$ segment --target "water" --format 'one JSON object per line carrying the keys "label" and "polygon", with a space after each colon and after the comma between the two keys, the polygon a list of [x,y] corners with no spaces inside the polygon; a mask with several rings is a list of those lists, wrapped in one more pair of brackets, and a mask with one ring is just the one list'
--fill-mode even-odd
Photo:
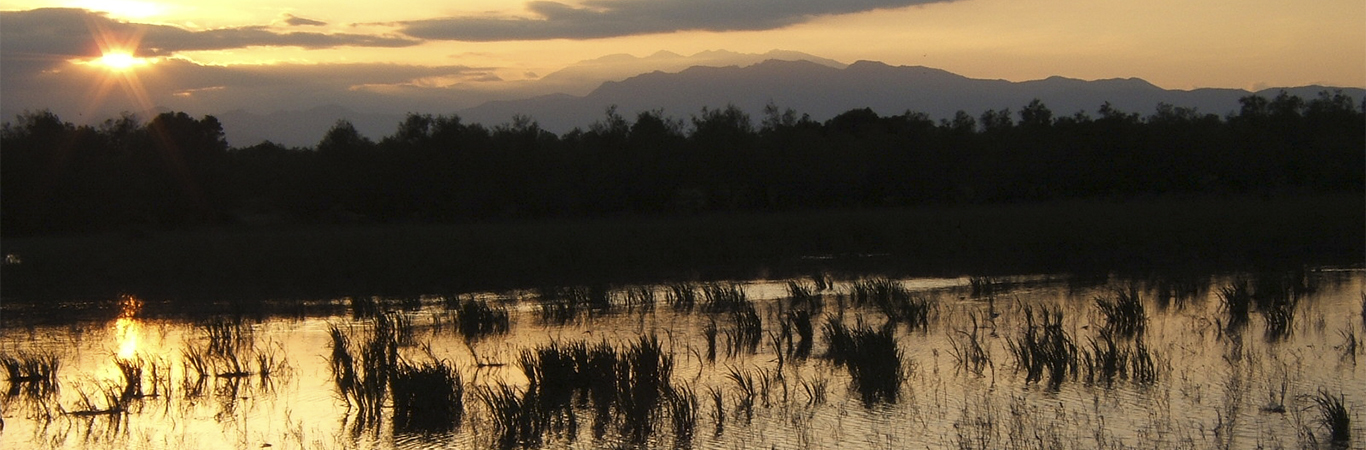
{"label": "water", "polygon": [[[0,354],[20,359],[53,354],[60,362],[55,387],[44,389],[32,382],[10,381],[4,401],[0,448],[196,448],[200,449],[305,448],[437,449],[497,447],[497,428],[480,389],[506,385],[522,393],[529,384],[517,361],[523,351],[579,341],[622,348],[644,336],[656,336],[674,364],[670,384],[690,389],[698,398],[692,439],[679,439],[667,407],[656,409],[654,431],[639,440],[620,429],[618,415],[597,434],[590,401],[574,402],[575,426],[551,426],[540,445],[549,448],[653,447],[732,448],[1297,448],[1329,441],[1313,398],[1321,392],[1342,396],[1351,414],[1351,447],[1366,448],[1366,433],[1360,413],[1366,406],[1366,345],[1349,346],[1363,339],[1362,295],[1366,290],[1366,271],[1325,270],[1294,277],[1301,287],[1286,331],[1270,331],[1268,315],[1254,306],[1244,326],[1234,327],[1220,291],[1243,280],[1288,279],[1286,274],[1187,277],[1179,283],[1127,279],[1081,280],[1060,276],[1009,277],[994,280],[975,296],[969,278],[893,280],[907,292],[934,305],[924,328],[898,325],[893,335],[904,362],[895,400],[866,402],[853,391],[851,372],[823,357],[829,344],[820,330],[828,318],[877,328],[888,317],[874,304],[856,304],[852,281],[815,292],[821,306],[811,319],[816,332],[809,358],[792,351],[779,323],[801,306],[791,300],[788,281],[814,286],[809,280],[752,281],[738,284],[762,321],[763,334],[755,350],[729,349],[736,333],[731,312],[711,312],[701,304],[686,312],[667,303],[668,286],[642,287],[654,294],[653,309],[639,303],[641,287],[619,287],[607,293],[614,307],[562,323],[546,319],[534,292],[480,293],[470,298],[509,309],[509,331],[468,341],[455,331],[456,316],[441,298],[376,302],[400,320],[397,354],[407,362],[447,361],[463,379],[463,420],[451,432],[415,433],[396,431],[385,407],[377,423],[365,423],[336,387],[330,363],[332,326],[349,334],[354,345],[373,332],[376,319],[352,315],[348,299],[290,305],[274,313],[245,317],[199,317],[125,296],[117,308],[69,307],[56,313],[7,306]],[[1133,286],[1148,318],[1139,338],[1150,352],[1153,381],[1129,371],[1102,381],[1084,363],[1106,324],[1094,299],[1113,298]],[[1045,380],[1029,381],[1010,348],[1024,339],[1024,309],[1046,306],[1062,312],[1061,328],[1080,352],[1078,367],[1053,387]],[[988,360],[976,369],[958,361],[973,330]],[[143,368],[135,394],[118,362]],[[717,327],[715,360],[708,360],[706,327]],[[205,377],[194,367],[195,354],[212,362]],[[755,383],[750,405],[738,377]],[[1120,348],[1133,352],[1135,339],[1119,339]]]}

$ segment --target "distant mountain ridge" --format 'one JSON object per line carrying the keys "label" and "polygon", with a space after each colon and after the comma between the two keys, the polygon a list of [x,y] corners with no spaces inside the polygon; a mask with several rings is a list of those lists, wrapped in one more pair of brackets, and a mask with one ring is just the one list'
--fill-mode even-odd
{"label": "distant mountain ridge", "polygon": [[[868,107],[883,115],[913,111],[926,113],[933,119],[951,118],[959,109],[976,117],[986,110],[1019,109],[1037,97],[1059,117],[1081,111],[1093,115],[1102,103],[1109,102],[1115,109],[1147,116],[1161,103],[1194,108],[1201,112],[1223,115],[1238,110],[1238,98],[1254,94],[1271,98],[1283,90],[1309,100],[1322,91],[1339,90],[1359,101],[1366,96],[1364,89],[1315,86],[1273,88],[1255,92],[1238,89],[1167,90],[1135,77],[1088,81],[1057,76],[1024,82],[970,78],[939,69],[920,66],[895,66],[873,61],[859,61],[848,65],[802,53],[775,51],[762,54],[747,54],[722,51],[703,52],[689,57],[662,51],[646,57],[615,55],[584,61],[540,78],[541,84],[515,92],[544,92],[557,87],[565,90],[513,100],[498,100],[455,111],[465,123],[480,123],[490,127],[509,122],[517,114],[531,117],[547,130],[561,134],[576,127],[585,128],[602,119],[611,105],[630,121],[638,112],[661,110],[665,116],[687,120],[705,107],[715,109],[734,104],[758,120],[766,104],[792,109],[822,121],[851,109]],[[265,115],[236,110],[218,115],[233,146],[248,146],[266,140],[290,146],[313,146],[338,119],[350,120],[362,134],[376,140],[393,133],[403,116],[398,114],[361,113],[341,106],[329,105],[294,111],[280,111]],[[607,80],[582,96],[563,92],[576,90],[594,78]],[[643,64],[663,68],[622,78],[627,71]],[[676,70],[681,62],[700,63]],[[452,111],[415,111],[446,115]]]}
{"label": "distant mountain ridge", "polygon": [[[676,73],[650,72],[618,82],[607,82],[586,96],[547,96],[521,100],[491,102],[459,112],[469,122],[502,123],[515,114],[529,115],[550,131],[562,132],[598,121],[609,106],[616,105],[622,114],[661,109],[665,115],[686,119],[704,107],[715,108],[734,105],[756,117],[770,103],[824,120],[851,109],[867,107],[883,115],[912,111],[923,112],[936,119],[949,118],[960,110],[976,116],[987,110],[1018,110],[1037,97],[1057,115],[1070,115],[1080,111],[1092,114],[1106,101],[1120,111],[1149,115],[1159,103],[1195,108],[1201,112],[1223,115],[1238,109],[1238,99],[1254,93],[1239,89],[1166,90],[1138,78],[1087,81],[1056,76],[1045,79],[1020,82],[968,78],[943,70],[919,66],[894,66],[872,61],[858,61],[842,69],[804,61],[771,60],[749,66],[692,67]],[[1254,94],[1272,97],[1282,90],[1307,99],[1333,87],[1310,86],[1262,90]],[[1341,90],[1359,101],[1366,90],[1347,88]]]}

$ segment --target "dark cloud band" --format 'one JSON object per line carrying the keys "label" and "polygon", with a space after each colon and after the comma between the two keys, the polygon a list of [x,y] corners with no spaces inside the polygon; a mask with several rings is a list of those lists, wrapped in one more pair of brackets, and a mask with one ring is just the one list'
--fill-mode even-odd
{"label": "dark cloud band", "polygon": [[32,10],[0,13],[0,49],[6,55],[46,55],[56,57],[84,57],[100,55],[100,41],[139,42],[138,56],[165,56],[181,51],[230,49],[254,46],[292,46],[316,49],[348,46],[371,47],[404,47],[418,45],[421,41],[405,37],[352,34],[331,34],[308,32],[276,32],[263,27],[247,27],[194,31],[171,26],[130,23],[115,21],[103,14],[81,9],[57,8],[47,8]]}
{"label": "dark cloud band", "polygon": [[526,4],[532,17],[509,18],[457,17],[403,22],[402,32],[414,38],[440,40],[483,41],[566,39],[589,39],[695,30],[712,31],[736,31],[776,29],[804,22],[816,17],[905,7],[953,0],[852,0],[838,1],[816,0],[587,0],[577,7],[558,2],[538,0]]}

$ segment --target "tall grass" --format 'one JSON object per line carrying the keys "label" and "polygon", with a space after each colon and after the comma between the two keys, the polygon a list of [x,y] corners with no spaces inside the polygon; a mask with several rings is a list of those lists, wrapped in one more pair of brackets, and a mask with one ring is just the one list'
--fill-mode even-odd
{"label": "tall grass", "polygon": [[562,325],[580,320],[591,314],[597,314],[611,311],[614,307],[612,292],[608,286],[600,284],[595,284],[588,286],[575,286],[543,288],[539,289],[541,304],[541,315],[542,321],[548,324]]}
{"label": "tall grass", "polygon": [[1330,441],[1334,446],[1346,448],[1351,442],[1351,418],[1343,395],[1333,396],[1325,389],[1320,388],[1317,394],[1312,399],[1318,409],[1320,426],[1329,431]]}
{"label": "tall grass", "polygon": [[744,290],[737,284],[732,283],[728,284],[713,283],[703,286],[703,292],[705,303],[705,309],[709,312],[717,313],[732,312],[751,304]]}
{"label": "tall grass", "polygon": [[620,418],[624,433],[632,443],[644,443],[652,432],[657,412],[664,405],[663,400],[672,390],[672,377],[674,365],[672,356],[664,351],[657,336],[650,335],[641,337],[626,347],[622,352],[617,372],[618,408],[621,413]]}
{"label": "tall grass", "polygon": [[478,301],[471,296],[456,303],[457,331],[469,342],[476,341],[485,336],[507,333],[510,325],[509,312],[505,307],[494,307],[486,301]]}
{"label": "tall grass", "polygon": [[334,325],[328,329],[332,344],[329,362],[334,382],[340,394],[349,406],[357,409],[357,423],[362,425],[377,423],[381,415],[389,389],[389,382],[397,367],[398,361],[397,351],[399,336],[406,324],[397,313],[377,314],[373,319],[368,338],[360,342],[356,342],[338,327]]}
{"label": "tall grass", "polygon": [[668,286],[668,290],[666,294],[666,301],[676,312],[691,312],[696,306],[698,302],[698,294],[696,286],[688,283],[676,283]]}
{"label": "tall grass", "polygon": [[566,342],[556,341],[522,352],[518,364],[529,381],[526,390],[520,393],[506,386],[482,389],[478,395],[492,411],[502,444],[524,446],[529,443],[539,445],[545,436],[531,436],[526,433],[558,433],[573,437],[578,427],[576,407],[590,405],[594,413],[593,434],[600,439],[610,425],[615,425],[621,436],[633,443],[642,443],[652,436],[666,409],[675,422],[675,427],[683,426],[679,420],[695,422],[695,413],[685,414],[695,409],[696,399],[687,400],[690,390],[677,390],[672,383],[674,362],[655,335],[644,336],[618,349],[605,343],[589,345],[582,341]]}
{"label": "tall grass", "polygon": [[732,310],[731,315],[734,328],[728,334],[730,338],[730,346],[728,350],[732,357],[742,351],[752,354],[757,352],[757,348],[763,337],[762,321],[753,304],[746,301]]}
{"label": "tall grass", "polygon": [[976,313],[968,313],[970,326],[968,329],[951,331],[948,336],[950,354],[955,360],[957,369],[970,373],[976,376],[983,376],[986,368],[995,370],[989,349],[984,344],[983,338]]}
{"label": "tall grass", "polygon": [[4,368],[9,386],[8,391],[10,396],[17,395],[21,392],[30,397],[44,397],[56,392],[58,388],[58,373],[61,367],[60,357],[54,352],[20,352],[15,356],[6,355],[0,357],[0,365]]}
{"label": "tall grass", "polygon": [[452,430],[459,425],[463,417],[463,383],[455,368],[445,361],[432,361],[419,364],[401,363],[396,366],[390,380],[394,427],[400,431],[441,432]]}
{"label": "tall grass", "polygon": [[1001,282],[996,278],[985,276],[971,276],[969,280],[970,295],[973,297],[989,297],[995,295]]}
{"label": "tall grass", "polygon": [[1122,342],[1110,333],[1102,332],[1098,338],[1088,339],[1089,349],[1083,350],[1080,359],[1087,383],[1102,383],[1108,386],[1119,380],[1128,379],[1140,384],[1152,384],[1158,380],[1158,366],[1155,358],[1142,339],[1133,342],[1132,347],[1126,342]]}
{"label": "tall grass", "polygon": [[1057,389],[1068,376],[1076,377],[1078,358],[1078,351],[1073,339],[1062,327],[1063,312],[1059,309],[1051,309],[1046,306],[1042,307],[1036,318],[1033,307],[1027,305],[1022,308],[1025,320],[1025,324],[1018,338],[1007,338],[1007,344],[1017,363],[1017,370],[1023,370],[1026,375],[1026,382],[1033,383],[1046,379],[1050,388]]}
{"label": "tall grass", "polygon": [[1286,338],[1292,333],[1295,318],[1300,299],[1316,289],[1304,280],[1307,280],[1301,271],[1280,274],[1264,274],[1257,277],[1256,288],[1253,298],[1258,311],[1262,316],[1266,325],[1264,336],[1269,340],[1278,340]]}
{"label": "tall grass", "polygon": [[1222,308],[1227,316],[1226,328],[1231,332],[1240,330],[1248,323],[1252,302],[1252,292],[1245,279],[1240,278],[1228,284],[1219,288],[1218,293]]}
{"label": "tall grass", "polygon": [[823,327],[823,333],[827,343],[827,357],[837,366],[845,367],[853,380],[851,386],[859,395],[866,406],[881,402],[893,403],[897,401],[906,370],[902,355],[894,336],[894,323],[890,322],[877,329],[861,324],[851,328],[832,318]]}
{"label": "tall grass", "polygon": [[852,301],[856,306],[871,305],[876,307],[893,322],[906,324],[913,329],[928,330],[931,315],[937,308],[937,302],[926,296],[917,296],[896,281],[885,278],[862,280],[852,283],[850,295]]}
{"label": "tall grass", "polygon": [[543,445],[545,430],[548,422],[537,407],[538,402],[532,390],[520,393],[514,388],[505,384],[498,383],[492,386],[483,387],[478,392],[478,397],[485,404],[497,437],[497,446],[504,449],[519,448],[538,448]]}
{"label": "tall grass", "polygon": [[792,280],[787,283],[788,298],[791,309],[802,309],[814,312],[819,312],[823,306],[822,295],[818,292],[828,289],[829,281],[821,278],[817,278],[818,282],[814,285],[803,281]]}
{"label": "tall grass", "polygon": [[1143,303],[1136,287],[1131,285],[1126,289],[1117,289],[1112,296],[1097,296],[1094,301],[1106,321],[1104,327],[1108,333],[1113,333],[1125,338],[1140,335],[1144,332],[1148,320]]}
{"label": "tall grass", "polygon": [[674,387],[669,393],[667,403],[672,426],[672,430],[675,441],[675,448],[690,448],[694,437],[698,420],[699,402],[697,395],[690,386],[683,385]]}
{"label": "tall grass", "polygon": [[804,359],[810,356],[813,347],[814,339],[814,329],[812,321],[812,312],[805,309],[794,309],[787,313],[784,320],[785,327],[789,327],[795,331],[796,339],[796,343],[790,353],[798,359]]}

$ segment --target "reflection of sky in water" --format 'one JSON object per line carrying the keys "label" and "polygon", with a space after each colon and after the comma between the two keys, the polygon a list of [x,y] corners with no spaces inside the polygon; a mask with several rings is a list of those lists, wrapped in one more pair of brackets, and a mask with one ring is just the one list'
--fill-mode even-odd
{"label": "reflection of sky in water", "polygon": [[[1297,448],[1304,425],[1319,433],[1308,399],[1320,387],[1344,393],[1354,412],[1366,405],[1366,367],[1340,351],[1347,332],[1362,337],[1361,298],[1366,271],[1320,273],[1319,291],[1301,302],[1291,335],[1285,340],[1266,339],[1257,313],[1237,338],[1224,331],[1217,289],[1232,278],[1205,279],[1196,297],[1159,309],[1147,289],[1148,345],[1160,358],[1162,378],[1155,386],[1138,386],[1122,380],[1109,385],[1068,382],[1057,392],[1023,381],[1006,344],[1020,334],[1019,306],[1027,304],[1066,304],[1064,326],[1082,348],[1103,320],[1094,309],[1094,299],[1128,283],[1090,285],[1045,277],[1011,278],[1019,283],[994,302],[1000,318],[985,321],[986,301],[968,296],[967,279],[906,279],[902,284],[941,301],[937,317],[929,332],[900,330],[896,338],[910,363],[901,403],[868,409],[848,393],[848,373],[817,358],[785,361],[782,380],[774,378],[768,407],[757,405],[747,425],[730,409],[722,435],[715,436],[708,388],[722,391],[726,408],[734,408],[735,386],[726,376],[731,368],[776,374],[776,355],[766,336],[757,354],[721,355],[714,364],[703,361],[706,346],[701,329],[712,320],[705,313],[675,314],[658,294],[654,312],[621,312],[566,326],[547,325],[525,303],[513,309],[511,334],[486,338],[469,345],[451,331],[454,316],[431,302],[423,310],[404,312],[413,322],[412,345],[400,348],[402,356],[419,362],[431,355],[454,363],[465,383],[466,423],[452,435],[394,435],[387,421],[376,430],[352,434],[346,405],[336,393],[326,359],[331,324],[364,336],[369,322],[340,316],[242,322],[240,331],[248,342],[235,349],[252,368],[263,351],[274,351],[283,364],[271,375],[193,380],[183,362],[187,351],[209,345],[206,325],[142,317],[142,301],[124,296],[116,317],[98,324],[78,323],[4,331],[3,352],[51,350],[63,357],[59,398],[39,407],[10,397],[4,404],[5,431],[0,432],[0,448],[42,447],[235,449],[240,448],[429,448],[476,445],[489,437],[489,418],[474,392],[497,382],[521,385],[526,382],[516,365],[520,352],[553,341],[620,342],[656,332],[675,357],[675,384],[686,383],[702,398],[695,448],[764,447],[955,447],[968,438],[995,449],[1019,432],[1047,445],[1053,437],[1065,447],[1094,448],[1098,437],[1141,447],[1215,446],[1215,430],[1235,438],[1234,447],[1268,443]],[[141,360],[167,379],[157,397],[137,400],[115,433],[102,421],[60,414],[77,408],[81,394],[95,398],[123,382],[115,360]],[[953,360],[950,336],[962,336],[970,312],[980,318],[993,367],[980,376],[963,373]],[[787,280],[745,283],[768,332],[776,333]],[[802,383],[827,382],[828,403],[811,407]],[[825,350],[819,327],[840,301],[827,296],[824,314],[816,318],[816,356]],[[577,447],[589,448],[610,443],[592,441],[586,412]],[[862,317],[880,324],[877,312],[848,309],[846,320]],[[1287,413],[1269,413],[1263,409],[1273,402],[1285,402]],[[725,315],[716,317],[724,347]],[[1282,382],[1288,387],[1285,397],[1277,398]],[[569,445],[552,438],[549,447]]]}

